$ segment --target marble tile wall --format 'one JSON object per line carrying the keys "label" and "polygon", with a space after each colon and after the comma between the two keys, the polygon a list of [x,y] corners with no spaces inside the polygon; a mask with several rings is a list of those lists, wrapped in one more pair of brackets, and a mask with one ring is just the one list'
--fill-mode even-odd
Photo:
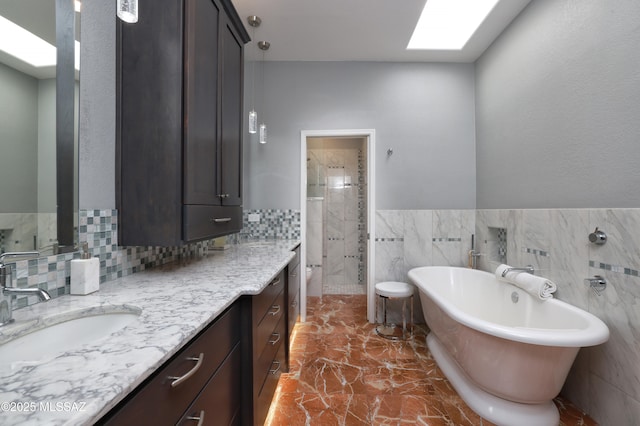
{"label": "marble tile wall", "polygon": [[323,213],[324,209],[324,197],[307,198],[306,241],[306,266],[312,268],[312,276],[307,288],[307,296],[322,297],[323,269],[323,251],[324,217]]}
{"label": "marble tile wall", "polygon": [[[307,192],[315,197],[323,198],[322,209],[322,267],[323,293],[332,294],[364,294],[366,290],[365,282],[366,278],[366,184],[365,180],[366,168],[362,150],[356,147],[334,148],[308,149],[308,187]],[[317,233],[309,233],[306,241],[318,237]],[[307,261],[307,266],[314,265]]]}
{"label": "marble tile wall", "polygon": [[[468,266],[468,253],[471,248],[471,236],[474,232],[475,210],[377,210],[376,215],[375,258],[375,282],[390,281],[398,281],[407,282],[407,274],[410,269],[421,266],[447,265],[452,266]],[[423,324],[424,318],[417,294],[414,298],[414,320]],[[388,314],[392,321],[397,321],[400,317],[400,303],[390,307]]]}
{"label": "marble tile wall", "polygon": [[[551,278],[558,286],[555,297],[593,313],[608,325],[612,336],[607,343],[593,348],[583,348],[579,354],[563,390],[565,396],[603,425],[634,425],[640,417],[640,267],[640,209],[541,209],[537,210],[478,210],[476,217],[476,237],[481,255],[478,268],[492,272],[500,261],[494,234],[490,228],[502,228],[506,230],[507,250],[507,263],[521,266],[529,264],[534,266],[537,274]],[[601,274],[607,281],[607,289],[599,296],[590,291],[583,279]],[[588,235],[597,227],[609,236],[604,246],[589,243]]]}
{"label": "marble tile wall", "polygon": [[468,252],[471,248],[471,236],[474,232],[475,210],[377,210],[376,215],[376,248],[375,281],[406,281],[408,271],[414,267],[438,265],[466,266],[468,262]]}

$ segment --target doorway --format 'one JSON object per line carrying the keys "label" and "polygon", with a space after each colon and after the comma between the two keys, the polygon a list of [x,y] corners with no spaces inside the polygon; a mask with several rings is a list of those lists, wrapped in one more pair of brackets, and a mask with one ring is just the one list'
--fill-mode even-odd
{"label": "doorway", "polygon": [[374,160],[375,130],[352,129],[348,130],[301,131],[301,189],[300,193],[301,217],[301,261],[311,273],[310,281],[306,279],[306,274],[301,274],[301,321],[306,319],[306,297],[330,294],[367,294],[368,320],[373,322],[373,296],[374,258],[373,229],[375,222]]}

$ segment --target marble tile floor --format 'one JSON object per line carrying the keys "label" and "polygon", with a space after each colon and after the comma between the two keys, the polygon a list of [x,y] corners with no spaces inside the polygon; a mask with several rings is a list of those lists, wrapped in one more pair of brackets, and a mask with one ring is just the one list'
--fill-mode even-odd
{"label": "marble tile floor", "polygon": [[[366,295],[326,295],[322,298],[309,298],[307,309],[307,322],[296,325],[292,344],[290,371],[281,375],[266,425],[270,426],[309,425],[313,426],[346,425],[492,425],[469,409],[452,388],[430,355],[426,346],[424,325],[416,327],[414,339],[406,341],[390,341],[376,335],[372,324],[366,323]],[[560,426],[597,425],[594,421],[561,396],[555,400],[561,414]]]}

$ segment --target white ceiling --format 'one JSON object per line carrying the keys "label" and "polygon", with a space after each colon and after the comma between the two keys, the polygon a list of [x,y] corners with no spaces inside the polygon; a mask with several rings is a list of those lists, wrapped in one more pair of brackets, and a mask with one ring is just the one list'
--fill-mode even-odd
{"label": "white ceiling", "polygon": [[[405,49],[424,6],[426,0],[232,0],[251,37],[254,29],[247,24],[247,16],[256,15],[262,19],[262,25],[255,29],[255,41],[265,40],[271,42],[271,47],[264,55],[265,60],[292,61],[378,61],[401,62],[474,62],[531,0],[501,0],[462,51],[409,51]],[[253,44],[248,44],[246,50],[250,58],[262,58],[262,52]]]}

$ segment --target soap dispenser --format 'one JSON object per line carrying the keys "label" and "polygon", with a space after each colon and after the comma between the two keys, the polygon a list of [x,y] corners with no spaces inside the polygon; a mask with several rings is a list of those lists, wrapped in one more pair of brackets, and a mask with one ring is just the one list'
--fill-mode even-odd
{"label": "soap dispenser", "polygon": [[98,257],[91,257],[88,247],[88,243],[84,242],[82,245],[82,249],[81,258],[71,260],[70,294],[75,295],[85,295],[97,291],[99,288],[99,281],[100,263]]}

